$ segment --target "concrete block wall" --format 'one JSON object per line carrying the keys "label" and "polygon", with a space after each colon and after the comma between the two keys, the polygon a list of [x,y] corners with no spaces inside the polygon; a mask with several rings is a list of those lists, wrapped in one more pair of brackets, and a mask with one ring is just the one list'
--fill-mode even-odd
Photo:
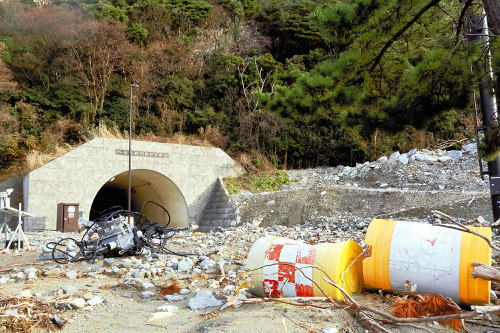
{"label": "concrete block wall", "polygon": [[[96,138],[73,150],[28,174],[23,180],[24,206],[28,212],[36,216],[43,216],[46,220],[46,229],[55,230],[57,214],[57,203],[79,203],[84,218],[88,218],[92,203],[97,193],[106,182],[115,176],[128,170],[128,154],[117,154],[116,150],[124,150],[128,153],[128,140],[101,138]],[[187,207],[189,221],[198,222],[203,209],[209,200],[212,187],[219,177],[234,177],[241,173],[241,168],[228,155],[218,148],[205,147],[137,141],[132,141],[132,151],[164,153],[168,157],[132,156],[132,169],[146,169],[155,171],[165,176],[175,183],[184,197]]]}
{"label": "concrete block wall", "polygon": [[213,186],[210,196],[209,202],[206,204],[199,222],[200,232],[207,232],[215,229],[219,226],[224,228],[237,225],[240,220],[239,212],[237,207],[230,199],[223,185],[221,177],[219,178]]}

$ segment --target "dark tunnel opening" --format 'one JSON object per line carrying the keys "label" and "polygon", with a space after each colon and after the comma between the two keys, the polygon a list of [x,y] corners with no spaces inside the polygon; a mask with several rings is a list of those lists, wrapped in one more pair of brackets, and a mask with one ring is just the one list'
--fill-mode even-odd
{"label": "dark tunnel opening", "polygon": [[[143,169],[132,170],[131,181],[132,192],[131,199],[131,210],[144,213],[152,222],[158,222],[160,225],[172,227],[182,227],[188,225],[187,206],[184,197],[178,187],[167,177],[155,171]],[[103,212],[111,212],[115,210],[128,208],[128,172],[126,171],[113,177],[103,185],[94,198],[88,218],[92,221],[100,217]],[[164,207],[169,212],[167,213],[157,205]],[[143,204],[149,201],[157,204]]]}
{"label": "dark tunnel opening", "polygon": [[[116,207],[116,209],[128,209],[128,187],[124,189],[120,187],[113,184],[110,185],[106,184],[100,189],[95,198],[92,205],[89,217],[90,220],[94,220],[101,216],[103,212],[110,211],[111,207]],[[133,201],[131,204],[131,210],[136,211],[137,208]]]}

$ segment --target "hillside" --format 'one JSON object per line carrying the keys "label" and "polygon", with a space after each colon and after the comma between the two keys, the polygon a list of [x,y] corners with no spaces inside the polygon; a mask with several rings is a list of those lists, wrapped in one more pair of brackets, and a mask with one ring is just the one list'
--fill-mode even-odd
{"label": "hillside", "polygon": [[[131,112],[133,136],[159,141],[185,136],[197,136],[233,155],[248,154],[271,161],[275,167],[292,169],[365,163],[393,151],[435,147],[447,140],[462,140],[473,135],[473,117],[474,93],[481,78],[484,58],[480,43],[467,40],[469,31],[460,24],[469,22],[480,9],[476,3],[453,0],[434,1],[428,5],[423,1],[337,0],[219,0],[76,1],[66,0],[32,2],[11,0],[0,2],[0,174],[7,175],[26,168],[30,156],[56,153],[58,149],[88,141],[94,132],[107,128],[127,136]],[[493,71],[498,73],[500,54],[498,40],[491,41]],[[497,13],[496,6],[488,1],[487,13]],[[493,29],[497,24],[493,15],[490,21]]]}

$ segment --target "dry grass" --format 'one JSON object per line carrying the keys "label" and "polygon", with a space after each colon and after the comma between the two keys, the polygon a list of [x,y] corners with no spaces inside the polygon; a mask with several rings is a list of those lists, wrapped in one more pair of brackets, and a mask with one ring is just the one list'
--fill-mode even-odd
{"label": "dry grass", "polygon": [[75,148],[75,147],[68,145],[62,146],[56,145],[54,148],[52,153],[46,153],[36,150],[31,150],[25,157],[25,171],[29,172],[38,168],[42,166],[59,157]]}
{"label": "dry grass", "polygon": [[104,124],[100,124],[99,126],[91,129],[87,135],[88,140],[90,140],[98,137],[105,138],[123,139],[127,139],[128,137],[129,136],[124,136],[116,127],[110,128],[109,128]]}
{"label": "dry grass", "polygon": [[[110,128],[103,124],[90,130],[85,135],[78,133],[81,129],[69,121],[62,120],[42,133],[42,138],[39,144],[32,144],[33,148],[26,154],[17,167],[10,170],[8,174],[0,175],[0,182],[13,177],[21,177],[59,157],[86,142],[96,138],[128,139],[128,134],[121,133],[116,127]],[[152,134],[146,134],[138,136],[133,136],[133,140],[151,142],[180,144],[209,147],[217,147],[224,148],[227,142],[227,138],[220,134],[217,128],[208,127],[202,129],[199,136],[190,136],[178,133],[170,137],[160,136]],[[72,145],[64,143],[67,138],[68,128],[71,128],[71,135],[77,138],[77,143]],[[0,112],[0,120],[3,113]],[[4,115],[8,118],[8,113]]]}
{"label": "dry grass", "polygon": [[257,175],[270,174],[276,172],[276,167],[272,164],[270,160],[258,152],[253,150],[248,153],[240,153],[233,157],[244,169],[248,173],[252,175]]}
{"label": "dry grass", "polygon": [[0,134],[13,134],[17,132],[18,124],[17,118],[14,116],[5,111],[2,111],[2,108],[0,104]]}
{"label": "dry grass", "polygon": [[190,136],[179,133],[177,133],[170,137],[157,136],[151,133],[147,133],[149,134],[144,134],[137,137],[133,136],[133,140],[152,142],[166,143],[179,144],[199,146],[210,147],[214,147],[211,143],[196,136]]}
{"label": "dry grass", "polygon": [[226,147],[228,141],[228,137],[221,134],[218,128],[217,127],[213,127],[210,125],[207,126],[198,130],[200,139],[208,142],[214,146],[223,149]]}
{"label": "dry grass", "polygon": [[[462,121],[464,125],[467,132],[468,133],[472,134],[475,133],[475,126],[474,115],[471,114],[471,115],[466,116]],[[483,125],[482,124],[479,119],[478,127],[479,126]]]}
{"label": "dry grass", "polygon": [[417,132],[412,134],[410,138],[411,146],[411,147],[421,149],[427,149],[431,147],[434,143],[434,137],[433,133],[429,132]]}

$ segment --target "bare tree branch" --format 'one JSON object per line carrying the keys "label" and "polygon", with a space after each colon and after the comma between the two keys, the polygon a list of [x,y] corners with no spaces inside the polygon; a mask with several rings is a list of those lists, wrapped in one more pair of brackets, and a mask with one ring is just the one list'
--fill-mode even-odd
{"label": "bare tree branch", "polygon": [[455,44],[457,44],[459,37],[459,36],[464,25],[464,22],[465,16],[469,7],[470,7],[473,2],[473,0],[467,0],[462,9],[458,23],[455,39]]}
{"label": "bare tree branch", "polygon": [[497,251],[500,251],[500,248],[494,245],[490,239],[482,234],[472,230],[466,226],[455,220],[455,219],[448,215],[442,212],[438,211],[433,211],[431,212],[445,218],[447,220],[456,225],[456,226],[441,224],[435,224],[440,226],[458,230],[461,231],[473,234],[485,240],[491,248]]}

